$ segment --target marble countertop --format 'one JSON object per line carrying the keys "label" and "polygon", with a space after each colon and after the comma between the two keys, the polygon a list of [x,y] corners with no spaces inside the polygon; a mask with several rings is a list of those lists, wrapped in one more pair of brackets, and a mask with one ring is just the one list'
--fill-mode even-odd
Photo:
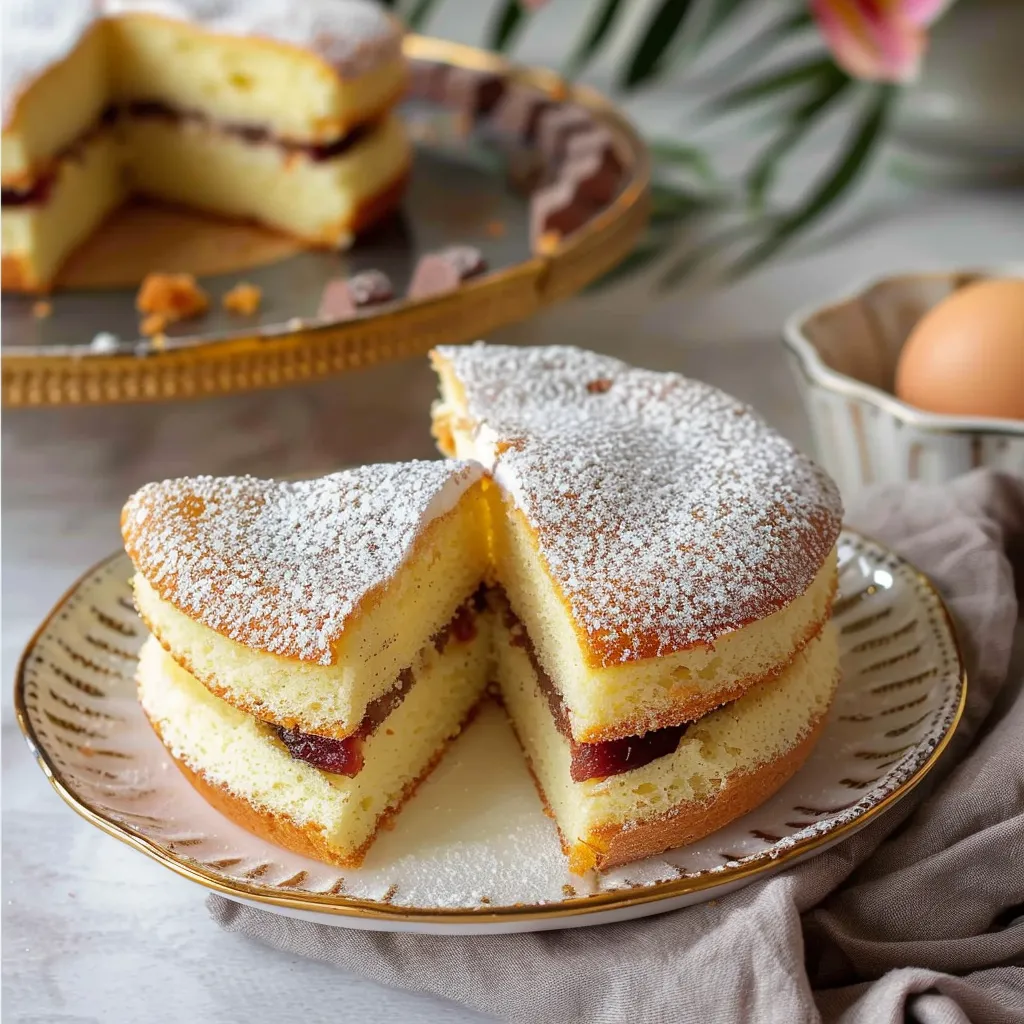
{"label": "marble countertop", "polygon": [[[272,951],[215,929],[204,908],[204,893],[83,822],[54,795],[21,741],[8,696],[2,706],[3,825],[3,1000],[6,1020],[21,1022],[196,1021],[262,1024],[325,1020],[332,1006],[345,1005],[344,1020],[466,1023],[480,1016],[431,998],[389,990],[316,963]],[[313,474],[352,463],[433,455],[427,415],[435,384],[424,361],[416,360],[302,388],[191,404],[4,413],[2,427],[2,665],[9,687],[20,650],[51,605],[82,571],[119,546],[118,511],[128,493],[149,479],[196,473]],[[885,184],[869,187],[853,218],[819,242],[732,286],[697,285],[654,298],[644,277],[566,304],[493,340],[578,343],[656,368],[676,368],[722,387],[759,407],[768,419],[803,446],[811,440],[778,340],[779,324],[796,307],[833,296],[866,278],[901,269],[1010,262],[1024,254],[1024,201],[1019,193],[993,189],[908,193]]]}

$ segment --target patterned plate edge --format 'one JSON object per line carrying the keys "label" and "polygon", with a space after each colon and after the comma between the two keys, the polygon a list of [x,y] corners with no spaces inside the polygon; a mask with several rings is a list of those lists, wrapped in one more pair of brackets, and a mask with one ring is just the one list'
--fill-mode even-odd
{"label": "patterned plate edge", "polygon": [[[621,888],[545,904],[468,908],[419,908],[322,893],[283,894],[279,889],[221,877],[164,847],[127,824],[113,821],[81,798],[65,782],[30,723],[24,695],[26,667],[36,645],[69,600],[90,579],[124,554],[120,551],[106,557],[82,574],[62,595],[26,644],[16,671],[13,696],[17,722],[30,750],[52,787],[68,806],[90,823],[185,878],[222,895],[295,910],[409,924],[479,924],[515,921],[524,922],[629,908],[738,882],[769,870],[781,868],[826,845],[853,834],[912,791],[932,769],[952,739],[965,709],[968,682],[962,650],[951,616],[940,594],[927,576],[887,546],[855,530],[844,528],[840,542],[864,545],[908,568],[927,597],[934,601],[949,634],[958,669],[959,693],[955,708],[943,732],[925,757],[894,767],[889,774],[906,773],[904,778],[875,803],[868,794],[832,829],[809,829],[803,838],[790,837],[790,844],[780,852],[769,849],[698,874],[648,885]],[[853,813],[860,804],[867,805],[858,813]]]}

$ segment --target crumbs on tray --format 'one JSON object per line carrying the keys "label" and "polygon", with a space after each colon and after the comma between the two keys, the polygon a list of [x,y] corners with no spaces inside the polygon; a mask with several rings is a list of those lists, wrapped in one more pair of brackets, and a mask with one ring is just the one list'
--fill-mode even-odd
{"label": "crumbs on tray", "polygon": [[258,311],[261,303],[262,291],[259,287],[247,282],[241,281],[231,288],[222,298],[222,306],[229,312],[241,315],[252,315]]}
{"label": "crumbs on tray", "polygon": [[143,319],[140,326],[141,333],[150,336],[161,334],[169,324],[201,315],[209,308],[209,298],[191,274],[173,274],[151,273],[143,280],[136,297],[136,307],[140,313],[147,314]]}

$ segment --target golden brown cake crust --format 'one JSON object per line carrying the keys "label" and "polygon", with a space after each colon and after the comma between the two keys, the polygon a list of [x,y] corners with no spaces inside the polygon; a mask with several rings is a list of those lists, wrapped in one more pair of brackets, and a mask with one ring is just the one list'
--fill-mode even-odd
{"label": "golden brown cake crust", "polygon": [[[312,825],[300,825],[288,817],[258,808],[229,790],[226,786],[209,780],[201,770],[196,770],[174,754],[164,741],[159,725],[147,715],[147,720],[185,778],[212,807],[249,832],[271,843],[321,862],[347,868],[359,867],[380,831],[393,827],[394,818],[439,763],[451,739],[447,741],[435,753],[420,776],[405,787],[397,803],[378,818],[374,832],[356,852],[344,858],[326,842],[321,831]],[[472,721],[479,709],[479,702],[469,712],[460,726],[460,732]]]}

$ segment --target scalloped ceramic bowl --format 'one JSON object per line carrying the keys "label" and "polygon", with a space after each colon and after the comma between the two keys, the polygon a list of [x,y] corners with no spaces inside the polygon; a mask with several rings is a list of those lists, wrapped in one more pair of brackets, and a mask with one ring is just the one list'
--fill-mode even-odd
{"label": "scalloped ceramic bowl", "polygon": [[797,312],[786,322],[783,336],[801,389],[821,462],[837,481],[845,497],[850,498],[867,485],[915,480],[942,482],[979,467],[990,467],[1024,476],[1024,421],[933,414],[915,408],[894,397],[893,385],[899,352],[919,319],[952,292],[976,280],[993,276],[1019,276],[1023,268],[907,274],[883,278],[831,304]]}

